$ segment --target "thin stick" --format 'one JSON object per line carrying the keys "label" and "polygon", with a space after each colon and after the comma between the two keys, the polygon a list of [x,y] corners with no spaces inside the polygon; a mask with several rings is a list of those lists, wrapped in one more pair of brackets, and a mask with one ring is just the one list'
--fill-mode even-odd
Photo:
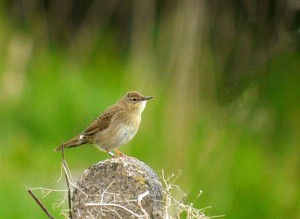
{"label": "thin stick", "polygon": [[68,180],[66,169],[68,166],[65,160],[64,151],[64,144],[62,144],[62,161],[63,163],[65,176],[68,189],[68,197],[69,213],[69,218],[72,219],[71,206],[71,194],[70,187],[69,178]]}
{"label": "thin stick", "polygon": [[146,219],[149,219],[150,218],[148,213],[147,212],[143,207],[142,205],[142,201],[145,196],[149,195],[149,191],[148,190],[142,194],[141,193],[138,197],[138,205],[143,213],[144,213]]}
{"label": "thin stick", "polygon": [[87,203],[86,206],[105,206],[118,207],[126,211],[135,216],[139,218],[142,218],[143,216],[144,215],[139,215],[135,213],[129,209],[123,206],[118,204],[108,203]]}
{"label": "thin stick", "polygon": [[30,189],[27,190],[28,192],[33,198],[36,202],[41,208],[50,219],[55,219],[48,211],[45,207],[41,202],[34,194]]}

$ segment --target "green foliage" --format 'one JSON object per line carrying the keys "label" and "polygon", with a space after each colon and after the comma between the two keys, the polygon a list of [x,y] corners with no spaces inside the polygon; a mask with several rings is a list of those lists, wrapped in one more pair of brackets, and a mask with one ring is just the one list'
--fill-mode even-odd
{"label": "green foliage", "polygon": [[[25,35],[17,32],[1,17],[0,26],[7,28],[0,30],[0,117],[1,121],[0,174],[0,218],[44,218],[44,214],[26,192],[26,186],[33,187],[64,188],[65,184],[55,182],[60,176],[60,154],[52,152],[55,146],[81,132],[101,112],[129,90],[138,90],[145,94],[155,96],[143,113],[143,121],[137,136],[127,145],[122,147],[121,151],[142,160],[159,172],[164,169],[166,173],[177,173],[180,168],[182,173],[177,183],[188,193],[188,201],[192,202],[200,189],[204,192],[194,206],[200,208],[212,206],[205,214],[210,215],[226,215],[229,219],[248,218],[300,218],[299,158],[300,100],[300,58],[298,53],[283,52],[279,55],[271,57],[267,70],[259,69],[257,74],[247,82],[240,93],[233,95],[230,102],[220,104],[213,90],[224,90],[222,82],[215,83],[220,87],[213,88],[219,72],[213,72],[211,65],[215,60],[211,57],[209,48],[204,48],[205,57],[200,69],[196,70],[189,75],[182,64],[188,56],[175,54],[174,66],[168,68],[163,55],[156,57],[163,67],[155,67],[143,48],[139,48],[135,51],[138,55],[129,58],[117,49],[115,36],[109,30],[101,35],[92,50],[87,54],[71,50],[58,48],[47,41],[45,45],[32,34]],[[66,159],[75,178],[85,169],[96,162],[107,158],[107,154],[100,152],[92,146],[83,146],[66,151]],[[41,199],[52,213],[52,203],[59,198],[56,195]],[[17,57],[10,54],[13,47],[17,49]],[[25,64],[22,64],[22,52],[25,52]],[[59,219],[57,210],[55,214]]]}

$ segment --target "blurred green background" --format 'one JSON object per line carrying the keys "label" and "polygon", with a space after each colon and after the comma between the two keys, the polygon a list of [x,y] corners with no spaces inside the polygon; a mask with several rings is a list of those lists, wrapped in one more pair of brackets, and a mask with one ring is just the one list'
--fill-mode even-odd
{"label": "blurred green background", "polygon": [[[60,154],[52,152],[55,146],[81,132],[101,112],[130,90],[137,90],[146,95],[154,95],[143,114],[143,121],[136,138],[120,150],[145,162],[159,173],[163,168],[168,176],[182,170],[177,184],[188,194],[187,202],[193,202],[199,191],[203,189],[203,194],[193,205],[198,208],[213,206],[205,213],[212,216],[225,214],[229,219],[252,218],[300,218],[300,9],[296,1],[182,1],[178,0],[144,1],[91,0],[87,1],[7,0],[0,2],[0,131],[1,135],[0,194],[0,218],[47,218],[27,193],[26,187],[64,188],[64,182],[56,183],[60,175]],[[84,169],[101,160],[107,159],[109,155],[99,152],[94,146],[83,146],[66,151],[66,157],[74,178],[78,177]],[[52,204],[60,198],[61,194],[52,194],[42,200],[50,211],[58,218],[60,210],[53,211]]]}

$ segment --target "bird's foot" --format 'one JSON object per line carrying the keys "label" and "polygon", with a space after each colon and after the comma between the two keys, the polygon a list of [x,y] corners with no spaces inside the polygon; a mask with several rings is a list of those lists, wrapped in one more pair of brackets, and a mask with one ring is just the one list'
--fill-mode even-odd
{"label": "bird's foot", "polygon": [[126,157],[128,156],[122,153],[122,152],[117,149],[113,150],[121,157]]}
{"label": "bird's foot", "polygon": [[120,151],[116,149],[114,150],[117,155],[118,153],[118,156],[116,156],[113,152],[109,151],[107,151],[109,155],[113,158],[120,157],[128,157],[128,156],[124,154]]}

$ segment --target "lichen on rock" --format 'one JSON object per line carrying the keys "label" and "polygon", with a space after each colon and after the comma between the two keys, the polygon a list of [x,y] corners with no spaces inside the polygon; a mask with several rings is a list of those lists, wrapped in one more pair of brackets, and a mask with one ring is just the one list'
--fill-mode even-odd
{"label": "lichen on rock", "polygon": [[77,182],[72,194],[72,218],[155,218],[163,218],[163,190],[162,185],[156,173],[148,166],[135,158],[129,157],[117,157],[102,161],[93,165],[84,172]]}

